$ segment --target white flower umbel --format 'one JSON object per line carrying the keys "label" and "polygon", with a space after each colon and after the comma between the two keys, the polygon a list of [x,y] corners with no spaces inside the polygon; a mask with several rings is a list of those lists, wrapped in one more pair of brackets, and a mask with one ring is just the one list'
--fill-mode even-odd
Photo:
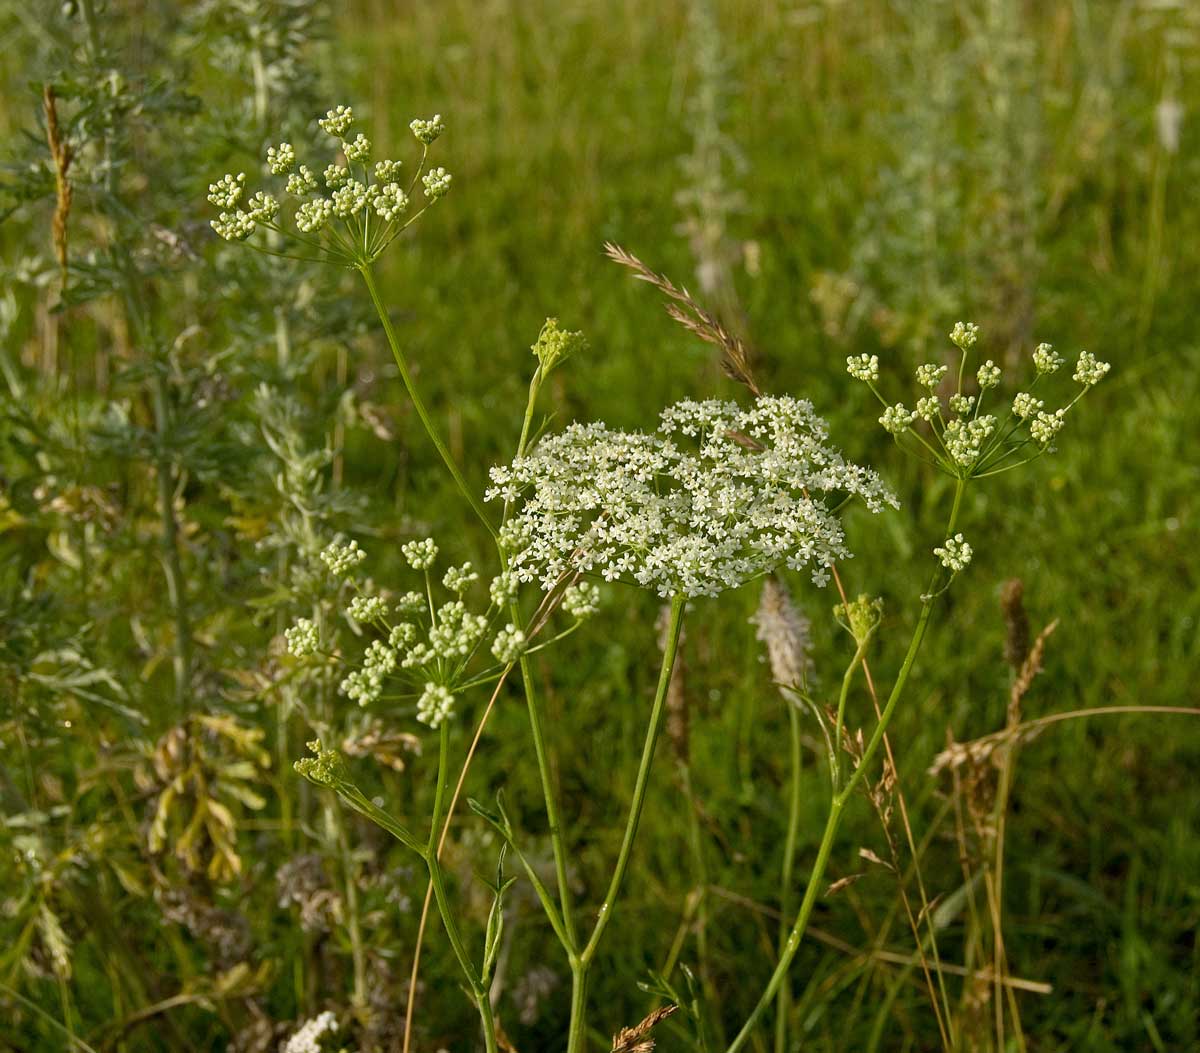
{"label": "white flower umbel", "polygon": [[978,368],[977,375],[977,382],[980,388],[985,390],[996,387],[1000,384],[1002,372],[999,366],[989,359]]}
{"label": "white flower umbel", "polygon": [[856,379],[866,382],[873,382],[879,379],[879,356],[864,354],[857,356],[851,356],[847,358],[847,372]]}
{"label": "white flower umbel", "polygon": [[445,128],[441,115],[439,114],[427,120],[417,118],[410,121],[410,129],[415,137],[426,146],[430,145],[444,132]]}
{"label": "white flower umbel", "polygon": [[509,623],[497,635],[492,645],[492,653],[502,665],[514,664],[526,648],[526,637],[523,631]]}
{"label": "white flower umbel", "polygon": [[979,330],[978,324],[960,321],[955,323],[949,335],[951,342],[964,351],[970,350],[977,341]]}
{"label": "white flower umbel", "polygon": [[435,729],[439,727],[443,721],[453,714],[455,697],[446,687],[432,683],[427,683],[417,705],[417,720]]}
{"label": "white flower umbel", "polygon": [[923,364],[916,369],[916,377],[917,383],[931,389],[936,388],[941,382],[948,371],[947,365]]}
{"label": "white flower umbel", "polygon": [[355,621],[365,623],[379,621],[386,617],[388,610],[388,604],[381,596],[356,596],[350,601],[347,611],[348,615]]}
{"label": "white flower umbel", "polygon": [[522,581],[537,581],[548,592],[568,573],[580,572],[640,585],[661,595],[714,596],[785,564],[793,569],[811,568],[819,581],[825,568],[850,555],[839,520],[826,504],[833,495],[860,496],[872,512],[897,502],[872,470],[847,462],[827,441],[828,428],[809,402],[785,397],[761,397],[747,410],[727,401],[682,402],[665,410],[656,434],[615,431],[600,423],[571,425],[561,434],[547,438],[510,466],[493,468],[488,499],[511,501],[524,494],[524,504],[501,533],[514,569]]}
{"label": "white flower umbel", "polygon": [[1048,343],[1041,343],[1034,349],[1033,358],[1035,368],[1038,374],[1051,374],[1061,367],[1063,360],[1053,349],[1052,345]]}
{"label": "white flower umbel", "polygon": [[267,162],[269,170],[273,175],[281,175],[290,172],[296,163],[296,154],[293,146],[289,143],[283,142],[276,146],[269,147],[267,153]]}
{"label": "white flower umbel", "polygon": [[453,177],[442,167],[438,167],[425,174],[422,178],[425,196],[432,201],[439,199],[449,191]]}
{"label": "white flower umbel", "polygon": [[1087,387],[1095,386],[1110,370],[1110,363],[1098,361],[1092,353],[1084,351],[1079,356],[1073,378],[1077,382]]}
{"label": "white flower umbel", "polygon": [[1021,421],[1031,417],[1044,407],[1044,401],[1026,392],[1020,392],[1014,398],[1012,408],[1013,415]]}
{"label": "white flower umbel", "polygon": [[973,553],[972,548],[960,532],[947,539],[942,546],[936,547],[933,551],[944,567],[955,573],[962,571],[971,561]]}
{"label": "white flower umbel", "polygon": [[900,434],[907,430],[912,423],[917,417],[916,413],[908,410],[903,404],[898,403],[893,406],[887,407],[879,420],[884,429],[893,434]]}
{"label": "white flower umbel", "polygon": [[401,549],[402,554],[409,566],[416,570],[426,570],[432,566],[438,555],[438,547],[433,538],[426,538],[421,540],[408,542],[403,545]]}
{"label": "white flower umbel", "polygon": [[321,1039],[328,1033],[336,1033],[339,1027],[333,1012],[326,1011],[304,1023],[287,1041],[282,1047],[282,1053],[321,1053]]}
{"label": "white flower umbel", "polygon": [[563,592],[562,605],[564,611],[580,621],[598,612],[600,604],[600,589],[595,583],[581,582],[570,586]]}
{"label": "white flower umbel", "polygon": [[285,630],[285,638],[288,652],[295,657],[302,658],[311,656],[318,650],[320,643],[319,633],[315,622],[307,618],[299,618],[295,625]]}
{"label": "white flower umbel", "polygon": [[366,558],[366,552],[360,548],[356,540],[351,540],[346,543],[335,541],[331,543],[321,552],[320,557],[332,575],[343,578]]}
{"label": "white flower umbel", "polygon": [[[979,331],[975,324],[959,322],[949,334],[951,341],[961,350],[954,389],[945,400],[950,419],[943,418],[941,397],[931,393],[918,398],[913,414],[901,403],[892,404],[873,379],[867,383],[883,407],[880,423],[906,449],[956,479],[963,480],[1006,472],[1052,450],[1052,440],[1064,424],[1067,413],[1086,392],[1107,374],[1109,366],[1085,351],[1079,357],[1073,378],[1083,387],[1066,406],[1046,413],[1043,401],[1028,391],[1017,393],[1004,420],[981,411],[991,391],[999,387],[1003,373],[992,359],[985,360],[973,373],[978,392],[971,395],[964,390],[969,352],[978,343]],[[1039,344],[1033,354],[1037,382],[1060,367],[1063,361],[1048,344]],[[916,383],[932,392],[947,378],[948,366],[926,363],[916,368]],[[861,367],[864,357],[850,360],[853,373]],[[915,426],[918,419],[929,426]]]}
{"label": "white flower umbel", "polygon": [[461,594],[472,584],[479,580],[479,574],[472,569],[472,563],[468,562],[459,567],[451,567],[446,570],[443,579],[443,586],[448,590],[457,594]]}
{"label": "white flower umbel", "polygon": [[[265,168],[271,176],[278,177],[288,197],[259,190],[245,207],[238,208],[245,191],[245,173],[227,174],[209,186],[208,201],[223,211],[209,224],[221,239],[246,243],[267,254],[316,262],[326,262],[362,269],[369,265],[429,206],[448,192],[453,178],[441,167],[425,170],[430,145],[445,129],[440,117],[414,122],[414,131],[424,146],[418,167],[406,187],[400,184],[401,161],[386,158],[370,165],[371,140],[360,132],[348,138],[354,116],[350,106],[333,107],[317,124],[337,142],[339,156],[325,166],[300,164],[296,147],[288,141],[267,148]],[[419,179],[427,200],[409,217],[411,195]],[[250,240],[263,227],[276,236],[268,244]]]}

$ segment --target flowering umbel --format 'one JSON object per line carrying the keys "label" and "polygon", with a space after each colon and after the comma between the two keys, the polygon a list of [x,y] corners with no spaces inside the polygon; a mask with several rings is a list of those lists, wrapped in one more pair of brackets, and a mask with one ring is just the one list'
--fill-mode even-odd
{"label": "flowering umbel", "polygon": [[827,442],[828,428],[809,402],[786,397],[761,397],[748,409],[722,401],[683,401],[663,411],[657,433],[620,432],[600,423],[571,425],[561,434],[544,439],[526,456],[507,466],[494,468],[488,498],[511,502],[524,495],[524,504],[501,532],[514,572],[524,581],[536,581],[550,591],[564,576],[582,572],[649,588],[661,595],[712,596],[785,565],[795,570],[810,566],[815,582],[825,584],[832,563],[849,557],[841,525],[826,503],[832,495],[860,496],[872,512],[897,502],[873,471],[850,463]]}
{"label": "flowering umbel", "polygon": [[[890,404],[878,389],[879,367],[877,356],[852,356],[847,359],[847,373],[868,385],[884,407],[879,423],[899,441],[906,436],[921,446],[939,468],[955,478],[964,479],[1006,471],[1053,449],[1052,442],[1065,423],[1068,410],[1109,372],[1109,366],[1084,350],[1079,356],[1072,379],[1082,387],[1065,406],[1047,413],[1044,401],[1026,390],[1016,394],[1007,413],[982,413],[985,394],[1000,385],[1003,370],[989,358],[975,369],[976,395],[963,392],[967,358],[979,340],[979,328],[972,323],[957,322],[948,335],[960,356],[955,390],[944,399],[935,392],[950,371],[946,364],[926,363],[916,369],[915,382],[932,393],[917,398],[915,410],[910,410],[902,403]],[[1035,375],[1030,386],[1059,369],[1064,361],[1049,344],[1041,343],[1032,354]],[[926,438],[916,421],[928,422],[930,437]]]}
{"label": "flowering umbel", "polygon": [[[296,148],[287,141],[268,147],[265,164],[270,175],[283,178],[282,197],[260,190],[244,201],[246,174],[227,174],[209,186],[208,201],[222,210],[210,226],[226,241],[248,241],[261,227],[284,238],[284,246],[251,246],[272,254],[359,267],[374,260],[427,208],[449,191],[453,178],[444,168],[424,169],[430,146],[445,129],[440,115],[428,120],[413,120],[411,127],[422,148],[421,160],[407,185],[401,179],[402,162],[390,159],[377,160],[371,167],[372,142],[364,133],[349,134],[356,120],[350,106],[338,105],[317,122],[321,130],[336,141],[340,162],[314,169],[298,161]],[[419,181],[426,203],[409,218],[410,202]],[[285,220],[285,201],[293,202],[290,223]],[[281,251],[286,246],[297,251]]]}

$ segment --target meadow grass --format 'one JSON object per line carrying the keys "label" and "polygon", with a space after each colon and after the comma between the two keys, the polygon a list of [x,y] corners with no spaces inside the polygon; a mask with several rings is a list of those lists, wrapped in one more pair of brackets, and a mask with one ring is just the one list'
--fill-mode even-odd
{"label": "meadow grass", "polygon": [[[941,749],[1004,728],[1010,691],[1000,587],[1021,578],[1033,633],[1056,618],[1039,675],[1022,701],[1024,719],[1099,707],[1196,705],[1197,342],[1196,138],[1186,110],[1177,144],[1161,127],[1163,102],[1195,97],[1200,31],[1186,5],[720,2],[706,21],[684,4],[449,2],[433,5],[354,0],[302,56],[329,96],[366,111],[382,152],[405,143],[410,115],[444,113],[451,129],[437,147],[455,190],[380,266],[378,281],[423,393],[468,481],[482,491],[488,467],[511,458],[530,366],[529,345],[549,314],[586,333],[591,346],[547,384],[553,431],[576,419],[651,429],[660,408],[686,397],[736,397],[715,352],[666,318],[657,295],[603,256],[611,239],[730,314],[764,390],[810,398],[849,458],[876,466],[901,497],[903,516],[845,515],[856,558],[841,568],[848,592],[883,596],[886,612],[870,657],[877,680],[890,685],[917,614],[911,564],[940,530],[952,484],[903,457],[876,423],[875,400],[845,375],[845,356],[868,351],[899,372],[938,354],[957,317],[979,321],[986,352],[1006,365],[1042,339],[1114,363],[1054,456],[970,490],[964,508],[975,559],[944,603],[890,732],[945,964],[948,1003],[960,1049],[995,1048],[991,931],[969,786],[926,773]],[[238,556],[280,506],[229,496],[269,484],[241,453],[234,472],[188,464],[180,574],[191,576],[196,685],[184,708],[234,712],[272,751],[264,808],[237,814],[245,874],[233,883],[165,871],[199,901],[244,917],[250,946],[226,962],[188,926],[136,849],[154,779],[122,784],[135,762],[112,751],[115,721],[61,687],[40,703],[13,689],[2,728],[7,865],[23,890],[31,831],[63,854],[83,828],[118,865],[48,892],[73,960],[68,979],[56,971],[46,925],[26,930],[23,893],[13,896],[0,978],[14,1021],[0,1049],[63,1049],[63,1027],[98,1049],[268,1049],[295,1022],[363,995],[390,1027],[361,1048],[394,1048],[424,883],[420,868],[351,815],[342,820],[285,763],[301,754],[300,728],[238,694],[278,627],[216,597],[261,598],[263,556]],[[1014,751],[1004,856],[1004,950],[1021,1024],[1005,1023],[1010,1049],[1188,1049],[1198,1040],[1196,723],[1190,716],[1111,714],[1052,725]],[[659,1003],[637,987],[670,962],[693,969],[712,1048],[724,1049],[767,981],[777,954],[780,864],[787,824],[789,718],[750,625],[760,593],[753,585],[689,615],[686,631],[687,766],[659,754],[622,906],[589,979],[593,1049]],[[340,489],[367,499],[330,520],[371,546],[373,576],[399,579],[399,540],[432,533],[454,561],[485,562],[490,541],[469,519],[407,403],[362,289],[331,274],[295,359],[283,372],[264,332],[239,333],[238,299],[289,302],[257,271],[244,292],[189,271],[175,328],[198,319],[212,333],[197,359],[236,351],[237,422],[250,435],[258,424],[245,405],[257,379],[286,380],[310,409],[301,430],[314,446],[342,425],[334,468]],[[29,678],[33,636],[103,639],[94,658],[124,686],[111,696],[143,714],[147,758],[178,719],[178,622],[163,597],[164,567],[137,554],[159,538],[153,444],[98,451],[92,473],[116,490],[124,518],[80,612],[64,531],[29,513],[34,472],[16,426],[7,432],[5,682]],[[795,964],[786,1049],[938,1049],[939,1029],[891,873],[857,854],[890,855],[876,815],[855,802],[830,859],[829,880],[864,875],[818,905]],[[593,910],[616,854],[660,657],[646,643],[660,604],[648,594],[622,593],[539,674],[577,899]],[[71,372],[87,404],[107,399],[92,356],[136,368],[145,349],[121,337],[104,298],[73,310],[53,364],[46,349],[53,275],[48,207],[21,201],[0,232],[6,278],[5,399],[50,417]],[[497,1014],[518,1050],[564,1049],[571,977],[542,968],[553,936],[524,881],[512,890]],[[520,691],[504,688],[470,773],[470,796],[489,802],[500,787],[535,866],[549,881],[553,860]],[[678,198],[705,85],[718,88],[724,204],[716,203],[733,286],[705,288]],[[276,869],[312,846],[361,886],[361,926],[306,934],[277,902]],[[441,928],[427,932],[414,1049],[471,1048],[477,1025]],[[4,70],[0,123],[16,154],[43,149],[35,131],[52,33],[14,9],[3,16],[7,40],[33,44]],[[481,927],[491,900],[477,878],[495,835],[462,808],[444,862],[471,931]],[[825,816],[827,778],[815,724],[804,733],[796,872],[808,875]],[[793,595],[812,623],[818,682],[836,685],[849,653],[828,612],[837,596],[792,578]],[[404,770],[363,777],[398,813],[429,814],[429,747]],[[183,129],[247,85],[197,62],[186,85],[202,102]],[[206,167],[172,213],[204,254]],[[250,164],[236,124],[204,156],[222,170]],[[127,380],[135,420],[153,421],[151,379]],[[374,431],[337,404],[346,383],[383,423]],[[692,1048],[679,1016],[657,1025],[660,1049]],[[95,740],[64,732],[59,693],[72,718],[107,724]],[[112,951],[130,917],[152,933],[125,957]],[[213,977],[238,962],[247,970],[225,994]],[[93,786],[121,784],[100,814]],[[136,29],[120,62],[142,61]],[[461,753],[473,724],[453,731]],[[699,69],[706,46],[721,63]]]}

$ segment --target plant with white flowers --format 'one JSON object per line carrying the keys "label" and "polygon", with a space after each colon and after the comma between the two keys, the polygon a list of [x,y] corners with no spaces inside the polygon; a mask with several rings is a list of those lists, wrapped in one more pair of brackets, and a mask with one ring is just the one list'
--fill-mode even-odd
{"label": "plant with white flowers", "polygon": [[[1041,379],[1059,370],[1063,361],[1048,343],[1039,344],[1033,353],[1035,372],[1028,389],[1017,393],[1006,410],[1001,404],[995,412],[983,413],[985,395],[1000,386],[1003,370],[990,358],[975,369],[975,393],[965,391],[968,358],[979,339],[979,328],[972,323],[957,322],[948,336],[960,353],[954,389],[942,396],[935,393],[919,397],[912,412],[901,403],[891,404],[877,386],[880,378],[877,358],[863,355],[847,358],[847,373],[866,383],[885,408],[879,422],[901,444],[956,479],[979,478],[1011,470],[1053,450],[1053,440],[1064,425],[1068,411],[1109,372],[1109,366],[1084,350],[1079,356],[1073,378],[1081,387],[1063,407],[1046,413],[1043,401],[1031,392]],[[936,392],[950,371],[944,363],[926,363],[916,369],[916,384]],[[926,422],[928,429],[917,425],[918,420]]]}
{"label": "plant with white flowers", "polygon": [[[958,321],[948,335],[959,355],[953,390],[939,393],[951,369],[944,363],[926,363],[916,369],[916,384],[930,393],[919,396],[914,411],[890,401],[879,391],[880,372],[876,356],[858,355],[847,359],[847,373],[868,385],[884,408],[880,423],[904,450],[955,479],[955,487],[942,542],[931,547],[935,561],[903,662],[870,737],[851,752],[849,769],[844,761],[844,725],[852,681],[879,623],[877,603],[864,598],[839,608],[835,615],[855,640],[855,652],[841,680],[841,690],[835,706],[825,707],[802,690],[797,690],[821,728],[827,746],[832,792],[826,823],[804,897],[788,932],[776,968],[754,1009],[726,1050],[735,1053],[747,1047],[770,1005],[785,989],[788,973],[822,891],[829,854],[851,795],[863,784],[902,697],[931,620],[934,604],[972,560],[974,549],[957,527],[968,483],[1017,468],[1048,452],[1070,409],[1110,370],[1087,351],[1079,355],[1073,379],[1081,387],[1065,405],[1049,413],[1031,389],[1017,393],[1008,409],[999,408],[996,414],[983,412],[986,397],[1000,385],[1003,372],[988,358],[975,369],[975,391],[967,392],[968,358],[980,340],[979,326]],[[1033,353],[1034,374],[1029,389],[1064,364],[1049,344],[1040,344]]]}
{"label": "plant with white flowers", "polygon": [[[453,178],[442,167],[425,171],[429,148],[445,129],[439,115],[430,121],[414,120],[410,128],[423,149],[410,180],[401,179],[402,162],[383,158],[370,165],[373,143],[361,130],[350,136],[356,118],[350,106],[338,105],[317,122],[321,131],[334,140],[339,159],[325,166],[319,179],[310,165],[298,162],[296,146],[285,141],[267,148],[266,169],[271,176],[283,177],[282,193],[258,191],[244,201],[246,173],[227,174],[209,185],[208,202],[223,211],[210,224],[221,239],[248,243],[252,248],[274,255],[334,263],[355,268],[367,267],[434,202],[448,193]],[[406,219],[418,181],[422,184],[425,203]],[[260,229],[273,233],[289,250],[283,251],[278,242],[248,240]]]}

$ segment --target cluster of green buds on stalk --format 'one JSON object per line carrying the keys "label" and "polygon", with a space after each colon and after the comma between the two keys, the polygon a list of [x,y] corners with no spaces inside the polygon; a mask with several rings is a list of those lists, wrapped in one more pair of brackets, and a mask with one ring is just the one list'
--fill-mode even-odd
{"label": "cluster of green buds on stalk", "polygon": [[969,384],[968,360],[978,340],[979,330],[974,323],[957,322],[948,336],[959,358],[952,390],[948,382],[949,364],[925,363],[916,369],[915,381],[923,391],[911,409],[903,403],[892,403],[879,391],[879,356],[864,354],[847,358],[847,371],[851,376],[866,383],[885,409],[878,421],[903,447],[955,479],[967,480],[998,474],[1018,467],[1054,449],[1054,441],[1073,405],[1108,373],[1110,367],[1086,351],[1080,353],[1073,376],[1080,389],[1062,407],[1047,411],[1045,401],[1035,394],[1038,384],[1060,369],[1064,361],[1049,344],[1039,344],[1033,353],[1034,376],[1025,390],[1018,392],[1007,407],[998,405],[995,412],[983,412],[990,393],[1001,385],[1002,369],[989,358],[974,370],[974,385]]}
{"label": "cluster of green buds on stalk", "polygon": [[[338,105],[317,122],[321,130],[338,143],[335,159],[323,168],[299,163],[295,146],[285,141],[267,148],[265,163],[269,174],[284,180],[282,196],[261,189],[246,197],[246,173],[227,174],[209,186],[208,202],[223,211],[210,225],[226,241],[243,242],[266,254],[359,268],[374,261],[409,226],[450,189],[453,177],[442,167],[426,168],[429,150],[445,129],[440,115],[411,121],[410,129],[423,150],[410,180],[403,179],[403,162],[386,158],[371,162],[372,143],[363,132],[351,133],[356,119],[350,106]],[[283,251],[278,240],[263,245],[250,240],[260,228],[273,233],[296,251]],[[412,201],[420,182],[425,202],[413,212]]]}

